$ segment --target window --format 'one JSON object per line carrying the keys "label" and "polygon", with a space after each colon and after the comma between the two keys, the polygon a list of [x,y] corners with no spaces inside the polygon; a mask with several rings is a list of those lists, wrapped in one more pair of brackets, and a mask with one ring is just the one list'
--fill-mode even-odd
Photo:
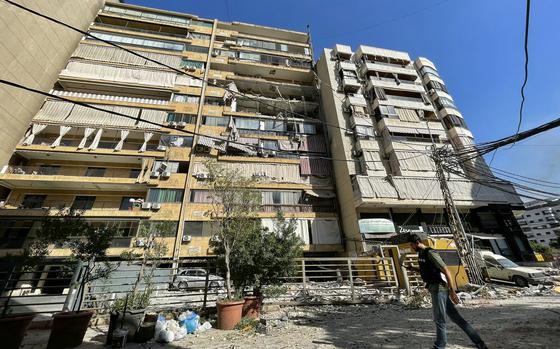
{"label": "window", "polygon": [[162,172],[166,172],[177,173],[179,168],[179,162],[173,161],[166,161],[157,160],[154,164],[153,170],[161,173]]}
{"label": "window", "polygon": [[154,203],[177,202],[181,202],[183,197],[183,190],[179,189],[161,189],[157,188],[155,189],[149,189],[148,194],[147,201]]}
{"label": "window", "polygon": [[306,134],[315,134],[317,133],[317,129],[315,124],[303,123],[302,125],[301,123],[301,128],[300,132]]}
{"label": "window", "polygon": [[192,114],[176,113],[168,113],[166,121],[170,123],[170,122],[174,122],[178,123],[180,122],[184,122],[188,124],[194,124],[196,121],[196,115]]}
{"label": "window", "polygon": [[356,125],[354,129],[355,129],[355,136],[359,138],[366,138],[373,137],[375,136],[375,132],[373,128],[373,127],[364,126],[358,125]]}
{"label": "window", "polygon": [[25,195],[21,204],[22,207],[28,209],[33,209],[40,208],[43,206],[44,202],[46,199],[47,195]]}
{"label": "window", "polygon": [[247,129],[256,130],[260,129],[260,122],[258,119],[246,118],[234,118],[235,124],[238,129]]}
{"label": "window", "polygon": [[225,50],[221,49],[215,49],[214,48],[213,53],[215,56],[221,56],[235,58],[236,56],[236,52],[232,51]]}
{"label": "window", "polygon": [[224,117],[216,117],[206,116],[204,120],[204,125],[213,126],[220,126],[224,127],[228,125],[228,123],[229,119]]}
{"label": "window", "polygon": [[121,35],[112,34],[97,32],[90,32],[95,36],[101,39],[117,43],[139,46],[143,46],[148,47],[166,50],[179,51],[184,51],[185,45],[180,43],[157,40],[149,39],[145,39],[136,37]]}
{"label": "window", "polygon": [[199,33],[195,32],[191,32],[190,34],[189,32],[189,37],[193,39],[197,39],[201,40],[210,41],[211,36],[207,34]]}
{"label": "window", "polygon": [[379,108],[381,115],[392,117],[398,117],[398,115],[394,106],[388,106],[380,105]]}
{"label": "window", "polygon": [[139,228],[142,232],[151,233],[157,236],[164,237],[175,237],[177,233],[178,223],[177,221],[160,221],[147,220],[140,221]]}
{"label": "window", "polygon": [[166,135],[162,135],[159,142],[159,145],[163,145],[169,147],[183,147],[185,148],[192,147],[193,140],[193,136],[184,136]]}
{"label": "window", "polygon": [[433,68],[428,66],[424,66],[420,68],[421,75],[422,74],[424,77],[427,73],[428,74],[440,77],[439,76],[438,71]]}
{"label": "window", "polygon": [[60,166],[54,165],[41,165],[39,169],[39,174],[44,175],[56,175],[58,172],[60,168]]}
{"label": "window", "polygon": [[208,54],[209,48],[207,47],[198,46],[194,45],[185,45],[185,50],[188,51],[198,53]]}
{"label": "window", "polygon": [[[447,129],[450,129],[454,127],[461,127],[465,128],[467,127],[464,121],[461,117],[451,114],[447,114],[443,119],[443,121]],[[526,216],[530,218],[530,215]]]}
{"label": "window", "polygon": [[207,237],[212,236],[217,227],[215,222],[209,222],[185,221],[184,224],[183,236],[188,235],[195,237]]}
{"label": "window", "polygon": [[205,63],[203,62],[196,61],[183,58],[181,62],[181,67],[186,68],[200,69],[204,69],[205,67]]}
{"label": "window", "polygon": [[239,52],[239,58],[240,60],[253,61],[260,62],[261,60],[261,55],[259,54],[253,53]]}
{"label": "window", "polygon": [[177,17],[173,16],[160,14],[145,12],[140,11],[132,9],[127,9],[118,7],[110,6],[105,6],[103,10],[104,11],[112,12],[124,15],[145,18],[152,20],[164,22],[168,22],[180,24],[189,24],[190,20],[186,18]]}
{"label": "window", "polygon": [[264,123],[264,130],[266,131],[283,132],[287,131],[287,126],[285,122],[284,121],[274,120],[265,120]]}
{"label": "window", "polygon": [[175,102],[183,103],[187,103],[198,104],[200,99],[200,97],[198,96],[182,94],[173,94],[172,100]]}
{"label": "window", "polygon": [[442,91],[446,93],[448,93],[448,91],[445,85],[437,81],[429,81],[427,85],[428,89],[433,89]]}
{"label": "window", "polygon": [[215,97],[207,97],[209,96],[205,97],[204,103],[205,105],[222,106],[226,103],[225,102],[223,98]]}
{"label": "window", "polygon": [[76,210],[90,210],[92,209],[95,202],[96,198],[95,196],[76,196],[71,207],[71,209]]}
{"label": "window", "polygon": [[[283,44],[266,41],[252,39],[246,38],[237,38],[237,45],[247,47],[260,48],[268,50],[274,50],[279,51],[288,52],[288,44]],[[300,53],[309,55],[309,48],[302,48],[293,46],[291,50],[295,53]]]}
{"label": "window", "polygon": [[261,140],[262,144],[262,148],[266,151],[277,150],[279,149],[278,141],[276,140]]}
{"label": "window", "polygon": [[192,20],[191,23],[193,25],[204,27],[212,28],[213,27],[213,23],[209,22],[205,22],[197,20]]}
{"label": "window", "polygon": [[141,170],[139,169],[130,169],[129,174],[129,178],[137,178],[140,174]]}
{"label": "window", "polygon": [[134,206],[136,202],[140,202],[138,201],[143,198],[138,197],[134,197],[126,196],[122,198],[119,210],[131,210]]}
{"label": "window", "polygon": [[22,247],[34,224],[34,221],[22,220],[0,220],[0,248],[5,249],[18,248]]}
{"label": "window", "polygon": [[85,176],[90,177],[103,177],[105,173],[106,169],[107,168],[97,167],[88,167],[86,171]]}
{"label": "window", "polygon": [[536,211],[535,216],[540,215],[540,214],[541,213],[537,212]]}
{"label": "window", "polygon": [[451,108],[456,109],[456,107],[451,99],[444,97],[439,97],[439,98],[435,100],[436,107],[440,110],[444,108]]}

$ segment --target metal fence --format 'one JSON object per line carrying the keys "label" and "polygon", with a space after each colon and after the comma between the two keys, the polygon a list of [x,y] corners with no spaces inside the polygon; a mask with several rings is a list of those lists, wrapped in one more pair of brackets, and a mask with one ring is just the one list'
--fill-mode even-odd
{"label": "metal fence", "polygon": [[[75,309],[77,304],[81,303],[80,309],[91,309],[102,315],[110,312],[116,301],[131,294],[135,285],[138,292],[144,292],[149,286],[151,291],[148,309],[156,311],[182,309],[186,308],[197,309],[215,306],[216,301],[226,295],[223,279],[218,276],[219,272],[214,259],[201,259],[197,260],[184,260],[175,265],[169,260],[152,269],[148,264],[145,272],[151,276],[149,284],[142,278],[138,283],[139,262],[121,262],[116,270],[106,279],[99,279],[84,285],[84,293],[80,292],[80,281],[84,274],[85,267],[72,264],[42,264],[23,271],[12,266],[11,270],[0,271],[0,313],[54,313],[62,310]],[[399,284],[394,261],[389,257],[372,257],[306,258],[294,260],[295,270],[293,275],[284,278],[282,285],[265,287],[265,303],[291,304],[356,303],[372,301],[380,298],[393,296],[398,293]]]}

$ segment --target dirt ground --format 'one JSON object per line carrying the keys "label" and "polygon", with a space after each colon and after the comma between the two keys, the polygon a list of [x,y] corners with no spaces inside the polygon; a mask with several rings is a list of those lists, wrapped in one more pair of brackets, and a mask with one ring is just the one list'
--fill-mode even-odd
{"label": "dirt ground", "polygon": [[[329,306],[287,308],[265,315],[267,319],[266,333],[210,330],[196,335],[189,335],[183,339],[169,344],[150,343],[142,344],[128,344],[125,348],[225,348],[229,349],[248,348],[431,348],[435,334],[435,327],[431,319],[431,309],[409,309],[397,304],[381,304],[377,305]],[[492,300],[480,299],[468,301],[461,307],[460,312],[479,331],[489,348],[557,348],[560,341],[560,296],[543,296]],[[448,324],[448,348],[456,349],[473,347],[464,333],[453,324]],[[21,348],[36,349],[45,347],[49,331],[34,330],[29,332]],[[82,348],[102,348],[105,337],[106,328],[91,328],[88,332]]]}

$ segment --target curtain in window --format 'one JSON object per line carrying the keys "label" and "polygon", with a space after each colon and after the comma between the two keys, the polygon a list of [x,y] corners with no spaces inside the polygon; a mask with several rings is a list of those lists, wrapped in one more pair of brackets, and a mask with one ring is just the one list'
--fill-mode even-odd
{"label": "curtain in window", "polygon": [[301,143],[300,150],[305,150],[311,152],[315,152],[326,153],[327,149],[324,137],[321,135],[310,135],[312,136],[303,137]]}
{"label": "curtain in window", "polygon": [[63,125],[60,126],[59,135],[51,145],[52,148],[59,146],[63,137],[70,131],[72,127]]}
{"label": "curtain in window", "polygon": [[96,130],[93,128],[86,127],[84,130],[84,135],[77,148],[78,149],[83,149],[88,139],[93,133]]}
{"label": "curtain in window", "polygon": [[125,129],[121,130],[120,131],[120,139],[116,146],[115,147],[114,151],[121,151],[124,144],[124,142],[128,136],[130,131],[128,130],[123,130]]}
{"label": "curtain in window", "polygon": [[246,129],[259,130],[260,126],[260,122],[258,119],[244,118],[235,118],[235,125],[240,129]]}
{"label": "curtain in window", "polygon": [[142,165],[141,170],[136,180],[137,183],[145,183],[149,181],[150,177],[150,172],[154,163],[154,158],[148,158],[144,157],[143,159],[142,157]]}
{"label": "curtain in window", "polygon": [[93,140],[88,149],[90,150],[94,150],[97,149],[98,146],[102,136],[103,130],[104,129],[98,129],[98,130]]}
{"label": "curtain in window", "polygon": [[334,219],[325,219],[318,218],[309,220],[311,221],[312,243],[315,244],[341,244],[341,236],[338,221]]}
{"label": "curtain in window", "polygon": [[140,149],[139,148],[139,152],[145,152],[147,148],[147,143],[150,141],[154,134],[153,132],[145,132],[144,135],[144,141]]}
{"label": "curtain in window", "polygon": [[24,145],[29,145],[33,143],[35,136],[43,131],[47,126],[46,124],[32,124],[31,130],[30,134],[26,137],[22,143]]}
{"label": "curtain in window", "polygon": [[213,200],[212,194],[210,191],[204,190],[193,190],[191,195],[191,202],[196,203],[211,203]]}
{"label": "curtain in window", "polygon": [[298,142],[290,140],[278,140],[279,149],[284,150],[290,151],[301,150],[305,150],[301,148],[301,144]]}
{"label": "curtain in window", "polygon": [[148,197],[147,201],[150,202],[160,203],[171,202],[182,202],[183,190],[177,189],[150,189],[148,193]]}

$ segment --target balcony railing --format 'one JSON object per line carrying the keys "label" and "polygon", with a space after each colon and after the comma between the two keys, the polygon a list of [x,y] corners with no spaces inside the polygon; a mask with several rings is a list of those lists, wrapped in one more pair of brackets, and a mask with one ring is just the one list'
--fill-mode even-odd
{"label": "balcony railing", "polygon": [[189,39],[187,31],[183,34],[164,32],[137,28],[125,26],[109,24],[105,23],[95,22],[95,26],[98,27],[114,28],[115,29],[126,30],[144,33],[157,35],[170,36],[179,38],[184,39]]}
{"label": "balcony railing", "polygon": [[276,204],[272,205],[261,205],[261,212],[278,212],[276,211],[295,213],[303,213],[324,212],[336,212],[334,205],[307,205],[303,204],[295,205],[289,205]]}
{"label": "balcony railing", "polygon": [[33,176],[74,176],[104,178],[135,178],[138,176],[137,169],[113,168],[94,168],[64,166],[5,166],[2,172],[4,174],[26,175]]}

